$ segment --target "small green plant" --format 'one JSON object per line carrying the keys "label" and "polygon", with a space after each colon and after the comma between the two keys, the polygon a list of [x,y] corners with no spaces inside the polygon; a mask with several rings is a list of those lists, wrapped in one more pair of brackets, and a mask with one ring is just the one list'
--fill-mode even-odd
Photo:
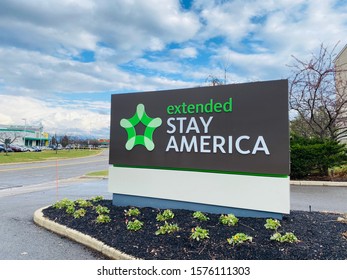
{"label": "small green plant", "polygon": [[282,242],[296,243],[299,242],[298,238],[296,237],[294,233],[290,232],[287,232],[282,236],[281,241]]}
{"label": "small green plant", "polygon": [[234,216],[236,215],[230,214],[226,215],[221,215],[219,219],[220,223],[222,223],[224,225],[231,226],[235,226],[238,222],[238,218]]}
{"label": "small green plant", "polygon": [[267,219],[266,222],[266,224],[264,225],[266,229],[274,230],[277,231],[277,229],[281,226],[280,222],[276,219]]}
{"label": "small green plant", "polygon": [[169,234],[179,231],[180,228],[179,228],[177,224],[168,224],[165,220],[165,224],[158,229],[155,233],[157,235],[165,234]]}
{"label": "small green plant", "polygon": [[208,218],[206,215],[199,211],[197,211],[193,213],[193,218],[197,219],[201,221],[205,221],[209,220],[209,216]]}
{"label": "small green plant", "polygon": [[66,209],[66,213],[73,215],[75,211],[75,207],[72,205],[68,206]]}
{"label": "small green plant", "polygon": [[52,207],[56,208],[57,209],[61,209],[68,208],[70,206],[75,206],[74,202],[66,198],[65,198],[61,200],[52,205]]}
{"label": "small green plant", "polygon": [[281,233],[277,232],[275,232],[270,238],[270,240],[276,241],[280,242],[282,236]]}
{"label": "small green plant", "polygon": [[232,236],[232,237],[227,239],[227,241],[229,244],[235,246],[233,245],[241,244],[245,242],[252,242],[252,237],[247,235],[244,233],[238,233]]}
{"label": "small green plant", "polygon": [[143,224],[144,223],[136,219],[133,221],[129,221],[127,224],[127,229],[131,231],[138,231],[138,230],[142,229]]}
{"label": "small green plant", "polygon": [[91,197],[91,201],[94,203],[96,203],[104,199],[103,196],[96,196],[92,198]]}
{"label": "small green plant", "polygon": [[132,217],[140,215],[140,210],[137,208],[131,208],[127,210],[125,210],[125,215],[128,216]]}
{"label": "small green plant", "polygon": [[109,223],[111,220],[109,216],[104,214],[100,214],[96,219],[96,223]]}
{"label": "small green plant", "polygon": [[97,205],[95,208],[97,214],[101,215],[102,214],[107,214],[111,211],[106,207],[104,207],[100,205]]}
{"label": "small green plant", "polygon": [[299,242],[298,238],[292,233],[290,232],[286,232],[283,236],[281,233],[277,232],[270,237],[270,241],[271,240],[277,241],[283,243],[287,242],[288,243],[295,243]]}
{"label": "small green plant", "polygon": [[85,208],[93,206],[92,202],[82,199],[78,199],[75,201],[75,205],[76,203],[79,207],[84,208]]}
{"label": "small green plant", "polygon": [[78,219],[85,216],[86,212],[87,211],[83,208],[81,208],[77,210],[73,213],[73,217],[76,219]]}
{"label": "small green plant", "polygon": [[271,240],[283,243],[286,242],[290,243],[294,243],[298,242],[298,240],[296,236],[292,233],[291,232],[287,232],[283,235],[279,232],[277,230],[281,225],[279,221],[276,219],[267,219],[266,222],[266,224],[264,225],[266,229],[274,230],[276,232],[270,237],[270,241]]}
{"label": "small green plant", "polygon": [[202,227],[196,227],[192,229],[192,233],[190,237],[190,238],[198,241],[203,240],[209,238],[209,230],[201,228]]}
{"label": "small green plant", "polygon": [[174,214],[171,210],[167,209],[162,212],[164,213],[161,213],[157,214],[156,219],[158,221],[165,221],[171,219],[175,218],[174,217]]}

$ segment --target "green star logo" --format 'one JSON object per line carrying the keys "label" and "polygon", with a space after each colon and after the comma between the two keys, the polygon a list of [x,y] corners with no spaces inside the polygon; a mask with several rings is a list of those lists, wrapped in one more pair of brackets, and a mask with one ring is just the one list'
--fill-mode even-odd
{"label": "green star logo", "polygon": [[[145,111],[145,106],[142,104],[137,104],[136,112],[132,118],[126,119],[125,118],[120,121],[120,125],[126,130],[128,137],[125,147],[128,151],[132,150],[136,145],[141,145],[145,146],[148,151],[152,151],[155,147],[153,140],[153,134],[156,128],[160,127],[162,123],[162,119],[158,117],[156,118],[152,118],[147,115]],[[143,135],[137,135],[135,127],[140,123],[142,123],[146,127]]]}

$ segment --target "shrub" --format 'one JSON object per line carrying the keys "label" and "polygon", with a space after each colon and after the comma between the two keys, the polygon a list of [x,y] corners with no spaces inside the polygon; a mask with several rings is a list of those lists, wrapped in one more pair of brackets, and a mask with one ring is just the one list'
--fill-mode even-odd
{"label": "shrub", "polygon": [[347,149],[345,145],[333,140],[314,138],[306,138],[293,135],[291,137],[291,177],[297,179],[303,178],[313,173],[316,173],[321,176],[327,176],[329,168],[340,166],[347,163]]}
{"label": "shrub", "polygon": [[76,219],[80,218],[85,216],[86,212],[87,211],[83,208],[81,208],[77,210],[73,213],[73,217]]}
{"label": "shrub", "polygon": [[336,177],[347,177],[347,166],[346,165],[342,166],[333,168],[333,176]]}
{"label": "shrub", "polygon": [[238,222],[238,218],[236,217],[232,214],[227,214],[229,215],[221,215],[219,219],[220,223],[224,224],[222,225],[235,226]]}
{"label": "shrub", "polygon": [[286,232],[283,236],[281,233],[275,232],[270,238],[270,240],[279,241],[277,242],[285,243],[283,242],[294,243],[299,242],[298,238],[292,233],[290,232]]}
{"label": "shrub", "polygon": [[198,241],[209,238],[209,231],[206,229],[200,228],[202,227],[197,227],[192,229],[192,233],[190,237],[190,238]]}
{"label": "shrub", "polygon": [[155,233],[157,235],[165,234],[169,234],[179,231],[180,228],[179,228],[177,224],[168,224],[165,220],[165,224],[158,229]]}
{"label": "shrub", "polygon": [[277,231],[277,229],[281,226],[280,222],[276,219],[267,219],[266,222],[266,224],[264,225],[266,229],[269,229]]}
{"label": "shrub", "polygon": [[106,207],[104,207],[100,205],[97,205],[95,208],[97,214],[101,215],[102,214],[107,214],[111,211]]}
{"label": "shrub", "polygon": [[299,241],[297,237],[293,234],[295,233],[287,232],[283,235],[282,234],[281,241],[279,242],[284,242],[295,243]]}
{"label": "shrub", "polygon": [[206,221],[210,219],[206,216],[206,215],[199,211],[197,211],[193,213],[193,218],[197,219],[201,221]]}
{"label": "shrub", "polygon": [[139,209],[135,208],[130,208],[129,210],[125,211],[125,215],[128,216],[138,216],[140,213]]}
{"label": "shrub", "polygon": [[157,221],[165,221],[171,219],[175,218],[174,217],[174,213],[171,210],[167,209],[162,212],[164,213],[159,213],[156,218]]}
{"label": "shrub", "polygon": [[75,211],[75,207],[72,205],[68,206],[66,209],[66,213],[73,215]]}
{"label": "shrub", "polygon": [[111,220],[109,216],[104,214],[100,214],[96,219],[96,223],[109,223]]}
{"label": "shrub", "polygon": [[98,202],[104,199],[103,196],[96,196],[92,198],[91,197],[91,201],[94,203]]}
{"label": "shrub", "polygon": [[241,244],[245,242],[252,242],[252,237],[247,235],[243,233],[238,233],[232,236],[232,237],[227,239],[227,241],[229,244],[235,246],[233,245]]}
{"label": "shrub", "polygon": [[270,238],[270,240],[279,241],[281,240],[281,235],[282,237],[281,233],[277,232],[275,232]]}
{"label": "shrub", "polygon": [[56,208],[57,209],[62,209],[66,208],[70,206],[75,206],[74,202],[66,198],[65,198],[61,200],[52,205],[52,207]]}
{"label": "shrub", "polygon": [[143,224],[144,223],[140,221],[136,219],[137,220],[131,221],[130,220],[127,224],[127,229],[131,231],[137,231],[141,229],[142,229]]}
{"label": "shrub", "polygon": [[75,201],[75,205],[76,204],[80,207],[85,208],[93,206],[93,204],[89,201],[82,199],[78,199]]}

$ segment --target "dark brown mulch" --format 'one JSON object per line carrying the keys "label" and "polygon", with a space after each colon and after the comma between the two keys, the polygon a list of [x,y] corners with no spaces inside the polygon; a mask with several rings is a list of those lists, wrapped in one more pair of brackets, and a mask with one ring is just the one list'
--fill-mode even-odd
{"label": "dark brown mulch", "polygon": [[[347,224],[336,221],[339,214],[314,212],[292,211],[290,215],[285,216],[278,231],[282,233],[293,232],[301,242],[295,244],[278,242],[268,240],[273,232],[264,228],[265,218],[239,218],[238,226],[230,227],[219,224],[219,215],[209,214],[210,221],[202,222],[192,218],[192,211],[180,210],[173,210],[175,217],[170,222],[177,223],[181,230],[176,233],[168,235],[155,235],[155,231],[164,223],[156,221],[156,216],[160,209],[146,208],[140,208],[141,213],[138,219],[144,223],[143,229],[137,232],[127,231],[125,222],[127,218],[123,212],[130,207],[116,207],[108,200],[104,200],[98,203],[111,209],[110,215],[112,222],[105,224],[97,224],[95,220],[97,215],[92,208],[87,208],[87,216],[76,220],[70,215],[66,214],[64,210],[59,210],[49,207],[43,211],[45,217],[98,239],[108,245],[133,256],[144,259],[176,259],[180,260],[187,259],[198,259],[207,260],[211,259],[260,260],[273,260],[277,259],[296,260],[334,260],[347,259],[347,239],[341,235],[347,231]],[[253,243],[245,243],[235,246],[228,245],[226,239],[239,232],[243,232],[253,237]],[[210,238],[199,242],[190,238],[192,227],[200,226],[209,230]]]}

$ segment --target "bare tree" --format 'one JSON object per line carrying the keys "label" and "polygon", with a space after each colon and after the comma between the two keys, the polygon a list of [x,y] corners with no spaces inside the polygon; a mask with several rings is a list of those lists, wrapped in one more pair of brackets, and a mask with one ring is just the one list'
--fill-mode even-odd
{"label": "bare tree", "polygon": [[224,79],[224,84],[227,84],[228,83],[227,78],[227,73],[231,67],[231,59],[229,55],[228,56],[224,56],[220,63],[221,68],[223,69]]}
{"label": "bare tree", "polygon": [[320,138],[329,138],[337,141],[347,134],[347,80],[343,78],[342,73],[346,73],[346,65],[335,66],[336,55],[335,51],[337,44],[331,50],[322,44],[317,54],[313,53],[311,58],[306,61],[293,56],[294,62],[289,66],[292,70],[292,77],[289,84],[290,104],[290,108],[298,113],[298,119],[304,122],[304,127],[311,130],[312,134]]}
{"label": "bare tree", "polygon": [[218,76],[214,75],[210,75],[206,78],[205,82],[208,83],[209,86],[214,86],[225,85],[229,83],[227,76],[227,74],[232,65],[231,62],[230,56],[228,55],[229,56],[218,57],[217,59],[219,60],[218,64],[218,68],[222,70],[223,72],[223,78],[221,78]]}
{"label": "bare tree", "polygon": [[8,150],[7,150],[12,143],[17,139],[21,136],[20,135],[16,133],[10,133],[2,131],[1,133],[0,131],[0,143],[3,144],[4,144],[6,155],[8,155]]}
{"label": "bare tree", "polygon": [[209,75],[207,79],[206,80],[207,83],[211,86],[215,86],[224,85],[223,81],[217,77],[212,75]]}

